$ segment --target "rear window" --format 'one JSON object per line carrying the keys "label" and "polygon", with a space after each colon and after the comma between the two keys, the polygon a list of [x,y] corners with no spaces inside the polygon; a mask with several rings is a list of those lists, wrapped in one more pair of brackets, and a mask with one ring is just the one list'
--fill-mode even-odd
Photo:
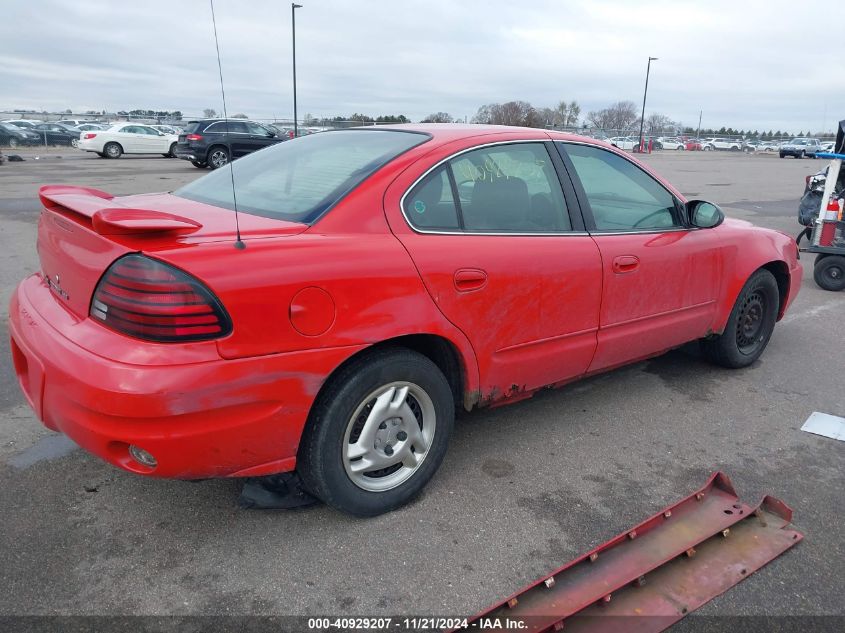
{"label": "rear window", "polygon": [[429,136],[421,133],[392,130],[344,130],[312,135],[277,144],[234,161],[228,168],[219,169],[173,192],[176,196],[234,210],[232,177],[239,211],[270,218],[311,224],[327,211],[346,194],[379,168],[400,154],[428,140]]}
{"label": "rear window", "polygon": [[192,134],[196,132],[201,128],[202,122],[196,121],[191,121],[185,126],[184,131],[187,134]]}

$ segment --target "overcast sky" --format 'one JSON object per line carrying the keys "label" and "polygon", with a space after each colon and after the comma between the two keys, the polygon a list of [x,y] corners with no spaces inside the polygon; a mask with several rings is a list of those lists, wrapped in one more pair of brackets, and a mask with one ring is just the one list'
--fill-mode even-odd
{"label": "overcast sky", "polygon": [[[716,0],[693,1],[398,0],[388,1],[298,0],[305,7],[297,10],[297,63],[299,112],[317,115],[404,114],[415,121],[437,110],[471,118],[481,104],[523,99],[538,107],[553,106],[562,99],[579,101],[584,114],[621,99],[641,104],[648,55],[660,58],[652,66],[646,114],[659,112],[694,128],[703,109],[702,126],[800,131],[830,129],[845,115],[845,63],[840,53],[845,7],[841,2]],[[165,109],[196,115],[209,107],[222,111],[209,1],[205,0],[146,0],[139,2],[96,0],[4,0],[0,33],[0,110],[11,108],[94,110]],[[254,118],[292,116],[290,3],[277,0],[214,0],[229,114],[243,112]],[[823,50],[827,38],[834,56]]]}

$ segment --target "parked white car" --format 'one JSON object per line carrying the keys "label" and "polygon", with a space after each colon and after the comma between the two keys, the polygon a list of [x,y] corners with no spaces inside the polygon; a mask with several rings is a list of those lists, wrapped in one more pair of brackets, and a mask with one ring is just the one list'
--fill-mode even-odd
{"label": "parked white car", "polygon": [[622,150],[633,150],[638,143],[638,139],[631,137],[616,137],[608,139],[611,144]]}
{"label": "parked white car", "polygon": [[666,138],[662,137],[657,139],[660,144],[664,150],[685,150],[686,148],[685,143],[676,138]]}
{"label": "parked white car", "polygon": [[702,149],[706,151],[719,150],[727,150],[738,151],[742,148],[742,143],[741,141],[725,138],[716,137],[705,140],[702,144]]}
{"label": "parked white car", "polygon": [[102,131],[83,132],[77,148],[85,151],[97,153],[100,157],[109,158],[118,158],[123,154],[160,154],[167,157],[173,157],[178,139],[178,135],[165,134],[149,126],[132,123],[121,123]]}

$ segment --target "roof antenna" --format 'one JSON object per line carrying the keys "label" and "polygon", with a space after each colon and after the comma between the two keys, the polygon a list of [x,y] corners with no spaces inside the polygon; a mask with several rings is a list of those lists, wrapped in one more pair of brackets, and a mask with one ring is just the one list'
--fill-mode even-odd
{"label": "roof antenna", "polygon": [[[215,41],[223,106],[224,124],[226,132],[227,138],[229,137],[229,130],[222,71],[220,56],[218,39],[214,9],[214,0],[209,0],[211,9],[212,18]],[[228,163],[231,179],[236,229],[236,241],[234,245],[236,249],[245,249],[247,245],[242,241],[239,226],[239,222],[234,175],[231,156]]]}

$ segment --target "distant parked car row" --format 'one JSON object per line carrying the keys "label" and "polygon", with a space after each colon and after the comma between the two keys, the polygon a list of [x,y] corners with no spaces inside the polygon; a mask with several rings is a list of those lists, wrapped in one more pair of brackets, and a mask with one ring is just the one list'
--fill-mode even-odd
{"label": "distant parked car row", "polygon": [[[117,126],[138,125],[126,122],[107,124],[76,119],[65,119],[53,122],[47,122],[30,119],[13,119],[0,122],[0,145],[11,147],[45,145],[57,145],[78,147],[85,134],[99,134]],[[147,128],[158,134],[169,135],[175,137],[181,132],[181,128],[165,125],[140,125],[140,127]],[[168,153],[167,150],[155,153]],[[91,150],[101,153],[99,149]],[[137,153],[134,151],[126,153]],[[96,137],[92,136],[89,140]]]}

